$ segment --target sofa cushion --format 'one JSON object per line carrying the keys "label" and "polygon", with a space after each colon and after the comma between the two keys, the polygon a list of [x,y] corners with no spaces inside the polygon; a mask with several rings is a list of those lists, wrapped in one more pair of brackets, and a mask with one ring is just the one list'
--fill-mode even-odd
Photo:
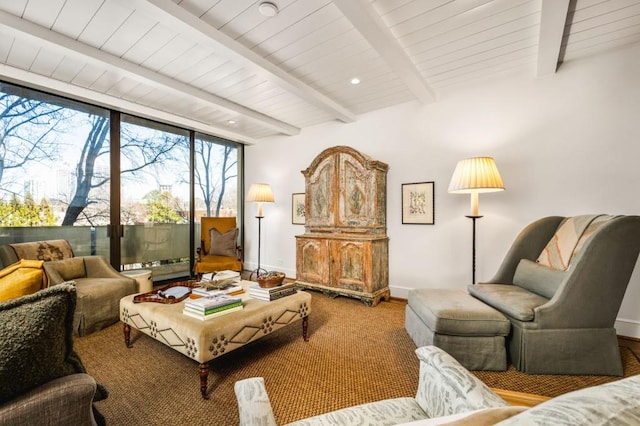
{"label": "sofa cushion", "polygon": [[346,408],[287,424],[287,426],[327,426],[342,425],[346,426],[367,425],[375,424],[378,425],[393,425],[405,423],[420,419],[424,419],[426,415],[414,398],[402,398],[388,399],[375,402]]}
{"label": "sofa cushion", "polygon": [[37,292],[48,284],[42,268],[43,261],[29,260],[21,259],[21,260],[5,268],[0,271],[0,301],[4,301],[12,299]]}
{"label": "sofa cushion", "polygon": [[[23,297],[0,303],[0,351],[0,403],[9,400],[29,390],[56,378],[76,373],[87,373],[79,357],[73,350],[72,323],[76,300],[76,289],[72,283],[63,283]],[[106,397],[105,389],[99,386],[98,399]]]}
{"label": "sofa cushion", "polygon": [[504,315],[461,290],[449,289],[414,289],[408,293],[408,303],[414,311],[433,332],[458,336],[493,336],[500,335],[505,336],[509,333],[510,323]]}
{"label": "sofa cushion", "polygon": [[216,228],[210,228],[210,250],[208,254],[213,255],[236,257],[236,252],[238,229],[236,228],[231,229],[221,234]]}
{"label": "sofa cushion", "polygon": [[562,426],[585,425],[593,426],[616,425],[640,425],[640,374],[628,378],[604,384],[575,391],[553,398],[499,423],[500,426],[521,425],[547,425]]}
{"label": "sofa cushion", "polygon": [[403,423],[402,426],[492,426],[502,420],[507,419],[524,411],[529,407],[521,406],[508,406],[506,407],[499,407],[482,409],[459,413],[451,415],[425,419],[407,423]]}
{"label": "sofa cushion", "polygon": [[521,321],[532,321],[535,316],[534,309],[548,302],[548,299],[515,285],[507,284],[476,284],[468,286],[468,290],[471,295],[490,305],[506,315]]}
{"label": "sofa cushion", "polygon": [[567,274],[565,271],[557,270],[550,268],[527,259],[521,259],[514,274],[513,283],[538,295],[551,299]]}
{"label": "sofa cushion", "polygon": [[420,361],[419,384],[415,399],[425,412],[428,418],[433,418],[485,408],[507,406],[508,404],[479,379],[471,373],[450,355],[443,350],[434,346],[424,346],[416,349],[416,354]]}

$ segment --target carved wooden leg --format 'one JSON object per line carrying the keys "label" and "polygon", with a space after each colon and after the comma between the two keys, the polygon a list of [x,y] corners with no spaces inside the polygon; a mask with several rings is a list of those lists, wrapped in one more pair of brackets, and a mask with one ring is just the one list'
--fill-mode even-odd
{"label": "carved wooden leg", "polygon": [[123,323],[123,329],[125,344],[127,348],[131,348],[132,346],[130,343],[130,334],[131,328],[129,324],[125,323]]}
{"label": "carved wooden leg", "polygon": [[308,316],[306,316],[302,318],[302,330],[304,342],[309,340],[308,335]]}
{"label": "carved wooden leg", "polygon": [[199,366],[200,386],[201,394],[204,400],[205,399],[209,399],[208,394],[207,396],[208,378],[208,364],[206,363],[201,363]]}

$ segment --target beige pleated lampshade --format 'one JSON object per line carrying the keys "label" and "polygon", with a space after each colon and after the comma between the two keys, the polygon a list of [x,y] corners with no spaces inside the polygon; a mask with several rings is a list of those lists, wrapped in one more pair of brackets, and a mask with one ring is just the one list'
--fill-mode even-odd
{"label": "beige pleated lampshade", "polygon": [[256,183],[251,185],[247,196],[246,201],[251,202],[274,202],[274,196],[270,185],[265,183]]}
{"label": "beige pleated lampshade", "polygon": [[458,162],[449,185],[448,192],[453,193],[482,193],[500,191],[505,189],[502,179],[499,173],[495,162],[492,157],[476,157],[462,160]]}

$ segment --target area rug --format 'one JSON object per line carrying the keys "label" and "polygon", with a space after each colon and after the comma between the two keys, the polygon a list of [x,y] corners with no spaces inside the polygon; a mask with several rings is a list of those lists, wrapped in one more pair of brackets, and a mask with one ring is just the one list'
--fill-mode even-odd
{"label": "area rug", "polygon": [[[236,381],[250,377],[264,377],[278,425],[345,407],[388,398],[414,396],[417,388],[419,364],[414,352],[416,347],[404,328],[404,304],[400,301],[384,302],[373,308],[366,306],[357,300],[340,297],[333,299],[312,291],[312,311],[309,322],[309,343],[302,340],[300,327],[292,325],[210,362],[209,400],[203,400],[200,395],[197,363],[145,335],[132,331],[133,348],[125,348],[121,324],[117,324],[95,333],[75,340],[75,346],[90,374],[109,390],[109,398],[96,404],[109,425],[238,425],[238,415],[233,386]],[[553,395],[619,378],[613,377],[529,376],[510,370],[506,372],[475,372],[487,385],[515,391]],[[625,351],[625,375],[638,374],[640,364],[630,352]]]}
{"label": "area rug", "polygon": [[[531,393],[550,397],[554,397],[574,390],[606,383],[620,379],[620,377],[612,376],[587,376],[565,375],[532,375],[523,373],[516,370],[513,366],[509,366],[508,370],[504,372],[480,371],[474,371],[473,373],[486,384],[491,387],[520,392]],[[628,347],[620,347],[621,356],[623,361],[624,371],[624,376],[627,377],[640,374],[640,362],[635,354]]]}

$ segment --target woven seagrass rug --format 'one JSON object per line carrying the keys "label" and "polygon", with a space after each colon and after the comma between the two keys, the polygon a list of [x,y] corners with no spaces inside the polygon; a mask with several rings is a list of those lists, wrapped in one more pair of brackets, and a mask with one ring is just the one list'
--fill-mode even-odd
{"label": "woven seagrass rug", "polygon": [[[292,325],[213,361],[210,365],[209,388],[210,400],[202,400],[199,389],[198,364],[166,346],[132,330],[133,348],[125,348],[121,325],[117,324],[95,333],[75,340],[75,347],[91,375],[109,390],[109,398],[96,404],[109,425],[238,425],[238,412],[233,386],[237,380],[252,377],[264,377],[277,421],[281,424],[345,407],[388,398],[414,396],[417,386],[419,365],[414,353],[416,347],[404,329],[404,302],[384,302],[373,308],[367,307],[357,300],[340,297],[333,299],[312,291],[312,311],[309,322],[310,342],[303,342],[298,324]],[[505,372],[474,372],[490,386],[511,390],[552,396],[588,386],[619,379],[615,377],[571,376],[529,376],[512,369]],[[631,351],[622,348],[626,375],[640,374],[640,363]]]}

